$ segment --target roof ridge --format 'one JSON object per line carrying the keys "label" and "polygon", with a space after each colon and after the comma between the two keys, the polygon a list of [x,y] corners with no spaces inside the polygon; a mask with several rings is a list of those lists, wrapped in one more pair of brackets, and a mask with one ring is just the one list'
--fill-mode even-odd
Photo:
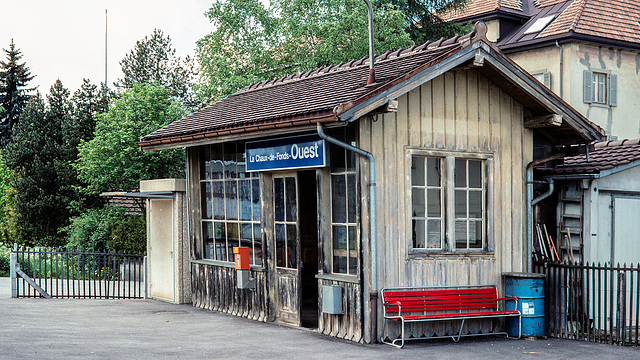
{"label": "roof ridge", "polygon": [[587,0],[573,0],[575,1],[579,1],[583,2],[579,5],[576,15],[573,20],[569,28],[569,31],[574,31],[576,28],[579,21],[582,16]]}
{"label": "roof ridge", "polygon": [[[239,92],[244,93],[251,91],[285,83],[292,81],[300,81],[305,79],[343,70],[347,70],[366,65],[370,63],[368,55],[358,60],[354,59],[347,62],[342,61],[338,64],[331,65],[306,71],[283,76],[279,78],[270,79],[248,85],[241,89]],[[475,28],[470,33],[463,35],[456,34],[452,37],[447,39],[443,37],[435,41],[428,41],[420,45],[414,44],[407,48],[400,48],[395,51],[388,50],[382,54],[375,55],[374,60],[374,64],[400,57],[414,55],[422,52],[439,48],[444,48],[455,45],[464,43],[470,40],[478,33]]]}
{"label": "roof ridge", "polygon": [[640,145],[640,137],[635,139],[611,140],[609,140],[595,143],[594,146],[597,149],[608,147],[627,146]]}

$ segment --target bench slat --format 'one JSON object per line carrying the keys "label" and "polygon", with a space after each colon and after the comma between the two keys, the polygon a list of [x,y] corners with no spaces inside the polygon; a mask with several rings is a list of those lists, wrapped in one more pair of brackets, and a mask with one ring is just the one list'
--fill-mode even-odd
{"label": "bench slat", "polygon": [[[440,320],[450,318],[475,317],[479,317],[486,316],[484,317],[498,316],[515,315],[519,315],[519,311],[495,311],[491,312],[484,312],[462,313],[433,314],[425,315],[418,315],[402,316],[406,320],[419,320],[438,319]],[[400,320],[398,319],[390,318],[389,320]]]}

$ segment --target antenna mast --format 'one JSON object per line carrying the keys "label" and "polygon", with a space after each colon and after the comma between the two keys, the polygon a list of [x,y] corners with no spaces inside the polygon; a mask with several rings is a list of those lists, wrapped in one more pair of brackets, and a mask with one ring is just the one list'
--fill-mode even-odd
{"label": "antenna mast", "polygon": [[108,29],[107,24],[107,9],[105,9],[105,74],[104,81],[105,87],[107,84],[107,40],[107,33]]}

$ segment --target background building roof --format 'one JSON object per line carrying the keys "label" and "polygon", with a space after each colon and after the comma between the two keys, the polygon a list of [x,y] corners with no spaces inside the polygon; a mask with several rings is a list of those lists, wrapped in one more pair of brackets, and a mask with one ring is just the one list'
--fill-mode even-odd
{"label": "background building roof", "polygon": [[586,154],[564,157],[564,164],[558,165],[554,168],[554,173],[559,174],[595,174],[622,166],[627,165],[640,160],[640,138],[633,140],[609,141],[596,143],[593,151],[589,152],[588,159]]}

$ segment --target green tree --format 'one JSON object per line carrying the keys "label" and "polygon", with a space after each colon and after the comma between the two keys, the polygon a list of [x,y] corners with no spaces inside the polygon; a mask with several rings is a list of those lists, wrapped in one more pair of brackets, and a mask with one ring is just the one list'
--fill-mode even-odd
{"label": "green tree", "polygon": [[[362,0],[273,0],[268,8],[260,0],[216,0],[206,14],[215,30],[198,41],[196,54],[200,67],[200,83],[197,88],[197,93],[204,102],[220,99],[251,83],[338,63],[343,60],[358,59],[368,54],[367,8]],[[404,30],[405,18],[402,12],[385,3],[375,7],[374,13],[376,52],[381,53],[387,50],[394,50],[411,45],[410,35]]]}
{"label": "green tree", "polygon": [[442,21],[439,16],[443,12],[463,8],[467,4],[469,0],[381,0],[377,3],[390,3],[404,13],[405,19],[405,29],[410,34],[413,41],[418,44],[443,37],[447,38],[459,34],[467,33],[471,30],[470,26],[465,26],[455,23]]}
{"label": "green tree", "polygon": [[58,246],[64,244],[64,237],[58,230],[68,224],[69,214],[70,190],[68,184],[68,159],[65,158],[63,149],[62,126],[63,122],[70,121],[71,104],[69,98],[69,92],[58,79],[47,96],[47,103],[38,95],[28,103],[14,128],[13,140],[9,143],[4,152],[7,164],[16,174],[13,186],[16,192],[14,201],[15,213],[15,235],[20,244]]}
{"label": "green tree", "polygon": [[34,77],[24,62],[20,63],[22,57],[21,53],[12,40],[8,50],[2,49],[6,54],[7,61],[0,61],[0,108],[0,145],[5,146],[11,139],[13,128],[30,97],[29,92],[33,90],[26,87],[29,81],[31,81]]}
{"label": "green tree", "polygon": [[79,157],[75,166],[80,180],[88,184],[84,192],[92,194],[108,191],[131,191],[138,188],[140,180],[169,177],[184,177],[184,151],[174,150],[155,152],[141,152],[136,142],[143,136],[186,115],[186,110],[169,95],[169,91],[161,86],[137,83],[127,90],[112,104],[107,113],[98,115],[94,139],[87,142],[82,141],[79,146]]}
{"label": "green tree", "polygon": [[116,81],[117,88],[121,90],[132,88],[135,83],[159,84],[166,87],[171,95],[177,99],[185,106],[194,110],[198,104],[194,101],[192,87],[196,75],[193,59],[188,56],[183,59],[175,55],[176,51],[172,46],[170,37],[164,35],[161,30],[155,29],[150,37],[146,37],[142,40],[136,42],[134,49],[122,59],[120,63],[124,77]]}

